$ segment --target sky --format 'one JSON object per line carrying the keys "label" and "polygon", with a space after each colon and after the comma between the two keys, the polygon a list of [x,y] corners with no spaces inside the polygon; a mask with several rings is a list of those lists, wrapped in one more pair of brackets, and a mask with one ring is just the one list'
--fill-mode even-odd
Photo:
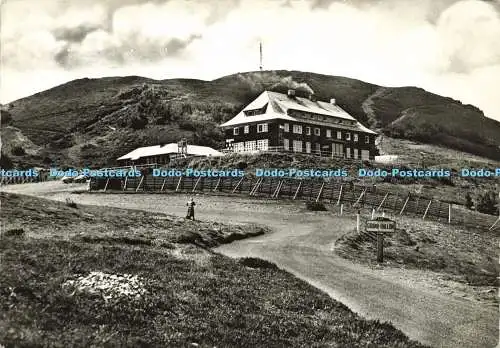
{"label": "sky", "polygon": [[6,103],[78,78],[135,75],[161,79],[181,77],[209,80],[235,73],[259,70],[259,41],[263,46],[263,70],[286,69],[350,77],[385,86],[416,86],[478,106],[486,116],[500,120],[500,0],[212,0],[3,0],[1,7],[0,40],[0,103]]}

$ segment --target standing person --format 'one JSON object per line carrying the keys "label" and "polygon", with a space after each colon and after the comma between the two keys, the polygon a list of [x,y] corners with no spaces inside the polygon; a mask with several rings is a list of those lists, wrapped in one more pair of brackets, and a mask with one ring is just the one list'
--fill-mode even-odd
{"label": "standing person", "polygon": [[187,203],[188,209],[186,219],[192,219],[193,221],[195,220],[194,213],[194,207],[196,204],[193,200],[192,196]]}

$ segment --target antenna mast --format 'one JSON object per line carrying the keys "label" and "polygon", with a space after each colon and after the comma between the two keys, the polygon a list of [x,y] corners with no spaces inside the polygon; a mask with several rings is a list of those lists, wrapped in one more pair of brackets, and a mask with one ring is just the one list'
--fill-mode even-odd
{"label": "antenna mast", "polygon": [[262,44],[262,42],[259,42],[260,58],[260,71],[264,70],[263,69],[263,62],[262,64],[263,59]]}

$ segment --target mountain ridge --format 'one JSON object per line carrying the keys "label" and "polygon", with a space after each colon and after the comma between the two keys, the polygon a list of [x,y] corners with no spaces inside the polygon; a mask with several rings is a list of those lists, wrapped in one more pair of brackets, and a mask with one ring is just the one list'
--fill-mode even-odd
{"label": "mountain ridge", "polygon": [[184,78],[156,80],[139,76],[130,76],[77,79],[2,106],[2,123],[15,128],[39,148],[38,153],[18,156],[6,150],[5,155],[14,157],[14,162],[34,164],[51,163],[73,165],[109,165],[119,156],[136,147],[176,141],[183,136],[191,143],[219,148],[223,146],[224,140],[218,125],[234,116],[247,104],[264,90],[284,92],[289,88],[295,88],[300,93],[308,94],[313,92],[318,100],[336,99],[337,104],[365,125],[389,136],[443,146],[500,161],[500,122],[488,118],[477,107],[463,104],[459,101],[428,92],[418,87],[384,87],[349,78],[296,71],[277,70],[271,71],[239,73],[226,76],[210,81]]}

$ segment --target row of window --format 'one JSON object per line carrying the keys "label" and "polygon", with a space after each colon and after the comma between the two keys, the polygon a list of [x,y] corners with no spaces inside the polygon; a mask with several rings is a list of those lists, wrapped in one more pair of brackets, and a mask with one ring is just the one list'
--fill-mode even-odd
{"label": "row of window", "polygon": [[[292,132],[295,134],[303,134],[303,127],[300,125],[293,125]],[[314,136],[321,136],[321,129],[316,127],[314,129]],[[332,130],[326,128],[326,135],[327,139],[332,137]],[[307,126],[305,128],[305,135],[311,135],[311,127]],[[351,141],[351,133],[346,131],[345,136],[345,140]],[[359,136],[356,132],[353,135],[353,142],[359,142]],[[336,135],[336,139],[341,140],[342,138],[342,132],[337,130]],[[285,123],[283,128],[286,133],[290,131],[288,123]],[[370,140],[369,136],[365,136],[365,144],[369,144]]]}
{"label": "row of window", "polygon": [[[311,144],[311,142],[303,142],[299,140],[293,140],[290,148],[290,139],[284,139],[283,146],[284,150],[296,152],[315,153],[319,153],[323,152],[330,153],[335,156],[344,156],[350,158],[368,160],[370,154],[368,150],[347,147],[345,149],[343,144],[332,144],[330,148],[323,149],[319,143]],[[261,140],[241,142],[233,143],[232,146],[234,152],[241,152],[264,151],[269,150],[269,143],[268,139],[261,139]],[[305,145],[305,150],[303,146],[303,145]]]}
{"label": "row of window", "polygon": [[[257,133],[268,132],[268,126],[267,122],[262,124],[257,124]],[[302,125],[294,125],[292,130],[294,134],[303,134],[303,129]],[[314,129],[314,136],[321,136],[321,129],[316,127]],[[233,130],[233,135],[240,135],[240,128],[236,126]],[[326,137],[331,139],[332,135],[332,129],[326,129]],[[243,133],[246,134],[250,133],[249,125],[245,125],[243,128]],[[284,132],[290,132],[289,124],[286,122],[283,126]],[[357,133],[353,133],[353,137],[352,139],[355,143],[359,141],[359,136]],[[305,135],[311,135],[311,127],[307,126],[305,128]],[[342,134],[341,130],[336,132],[336,137],[338,140],[342,140]],[[351,140],[351,133],[346,131],[345,136],[345,140],[349,141]],[[370,138],[367,134],[364,139],[365,144],[368,144],[370,142]]]}
{"label": "row of window", "polygon": [[[268,131],[268,124],[266,123],[262,123],[264,124],[258,124],[257,127],[257,133],[269,132]],[[240,133],[240,129],[239,127],[235,127],[234,129],[233,127],[233,134],[235,135],[239,135]],[[244,134],[248,134],[250,130],[249,129],[249,125],[245,125],[243,128],[243,130]]]}
{"label": "row of window", "polygon": [[316,114],[294,110],[288,110],[287,114],[290,116],[295,117],[299,117],[311,119],[313,120],[324,121],[332,123],[351,125],[355,125],[356,122],[354,121],[349,120],[345,120],[328,116]]}
{"label": "row of window", "polygon": [[235,152],[243,152],[260,151],[264,151],[268,150],[269,146],[269,144],[268,139],[261,139],[263,140],[251,141],[232,143],[234,153]]}
{"label": "row of window", "polygon": [[[365,150],[353,148],[351,153],[351,148],[346,147],[344,152],[343,144],[332,144],[331,150],[332,154],[338,156],[342,156],[345,154],[347,158],[352,158],[356,159],[360,158],[364,160],[368,160],[370,155],[369,150]],[[289,139],[282,139],[284,140],[283,144],[284,150],[288,151],[292,150],[294,152],[303,152],[303,142],[299,140],[292,140],[292,148],[290,148],[290,143]],[[321,153],[322,151],[321,144],[317,143],[312,147],[310,142],[305,142],[305,152],[310,154],[313,150],[316,153]],[[326,152],[330,152],[330,149],[326,149]]]}

